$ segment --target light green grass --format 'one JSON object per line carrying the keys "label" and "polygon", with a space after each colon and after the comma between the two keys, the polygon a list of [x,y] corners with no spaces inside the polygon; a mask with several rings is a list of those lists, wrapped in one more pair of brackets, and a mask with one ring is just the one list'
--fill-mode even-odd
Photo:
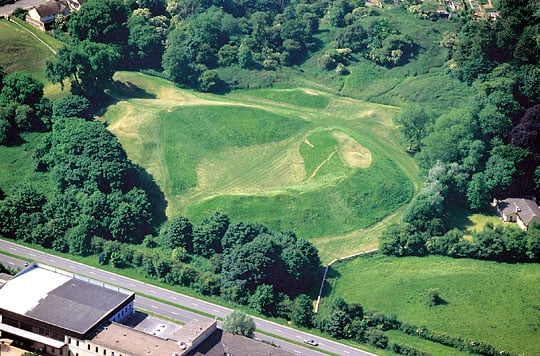
{"label": "light green grass", "polygon": [[[334,277],[330,280],[331,290],[322,303],[325,309],[333,297],[340,296],[350,303],[354,302],[362,304],[365,309],[377,309],[386,314],[396,314],[401,321],[426,327],[433,331],[459,337],[482,341],[501,349],[524,355],[536,355],[540,347],[540,264],[503,264],[494,262],[464,259],[453,259],[445,257],[403,258],[394,258],[378,255],[370,258],[360,258],[347,262],[334,264]],[[427,304],[427,291],[431,288],[437,288],[447,304],[430,308]]]}
{"label": "light green grass", "polygon": [[170,175],[172,194],[178,195],[197,185],[196,167],[203,158],[233,147],[244,147],[280,141],[298,133],[305,124],[302,120],[287,117],[258,109],[240,106],[200,106],[179,107],[170,113],[163,113],[164,123],[165,159]]}
{"label": "light green grass", "polygon": [[[261,222],[276,230],[294,230],[299,236],[311,238],[327,259],[341,256],[346,245],[346,254],[371,248],[380,231],[379,226],[370,232],[365,229],[388,216],[410,199],[420,183],[415,162],[396,144],[397,132],[391,118],[399,109],[321,93],[317,94],[327,100],[323,108],[310,101],[311,94],[302,89],[293,90],[301,105],[295,105],[295,100],[283,100],[292,90],[284,89],[245,90],[219,96],[178,89],[161,79],[135,73],[119,72],[115,78],[138,90],[139,96],[110,106],[104,117],[127,151],[130,158],[148,170],[166,195],[168,202],[167,216],[187,215],[195,224],[216,209],[228,214],[233,222],[241,220]],[[369,152],[370,161],[364,166],[352,166],[343,160],[347,145]],[[121,92],[123,98],[130,93]]]}

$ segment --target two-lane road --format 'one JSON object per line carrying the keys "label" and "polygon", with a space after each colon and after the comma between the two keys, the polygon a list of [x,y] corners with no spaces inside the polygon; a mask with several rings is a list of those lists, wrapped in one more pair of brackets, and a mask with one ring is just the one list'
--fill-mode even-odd
{"label": "two-lane road", "polygon": [[[19,245],[0,239],[0,250],[64,270],[121,287],[139,293],[136,298],[136,306],[165,316],[185,322],[197,319],[201,320],[207,317],[168,304],[156,301],[158,300],[199,311],[206,314],[223,318],[230,313],[231,309],[145,283],[112,273]],[[254,317],[258,330],[290,340],[301,341],[308,338],[317,340],[319,344],[318,348],[338,355],[345,355],[374,356],[374,354],[345,345],[285,326],[258,318]],[[273,339],[275,343],[288,350],[303,355],[321,355],[323,353],[278,339]],[[2,260],[7,262],[10,267],[20,266],[21,262],[2,255]],[[260,338],[269,339],[270,337],[263,335],[256,335]],[[152,299],[143,297],[139,294],[149,295]]]}

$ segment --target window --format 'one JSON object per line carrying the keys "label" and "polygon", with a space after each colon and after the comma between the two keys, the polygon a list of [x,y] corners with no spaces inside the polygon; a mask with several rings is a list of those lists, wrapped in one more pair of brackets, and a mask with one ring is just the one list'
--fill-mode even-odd
{"label": "window", "polygon": [[68,338],[68,344],[71,344],[71,338]]}
{"label": "window", "polygon": [[88,351],[89,350],[90,350],[91,347],[89,343],[87,346]]}
{"label": "window", "polygon": [[103,350],[103,355],[106,355],[106,349]]}
{"label": "window", "polygon": [[76,340],[76,346],[79,346],[79,340]]}
{"label": "window", "polygon": [[95,352],[98,353],[99,349],[98,350],[98,346],[95,347]]}

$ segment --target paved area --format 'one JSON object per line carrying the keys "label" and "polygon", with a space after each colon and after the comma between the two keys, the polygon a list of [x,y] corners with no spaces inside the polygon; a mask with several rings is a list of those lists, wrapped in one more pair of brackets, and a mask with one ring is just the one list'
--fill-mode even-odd
{"label": "paved area", "polygon": [[7,5],[0,6],[0,17],[6,17],[12,14],[13,11],[17,8],[21,8],[27,10],[32,8],[40,4],[47,2],[49,0],[18,0],[11,4],[5,4]]}

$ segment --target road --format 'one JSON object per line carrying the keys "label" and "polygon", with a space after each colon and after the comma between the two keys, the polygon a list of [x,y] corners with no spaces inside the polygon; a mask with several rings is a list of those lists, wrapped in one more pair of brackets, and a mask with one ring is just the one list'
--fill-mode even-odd
{"label": "road", "polygon": [[49,0],[18,0],[12,4],[8,4],[1,6],[0,7],[0,18],[2,17],[6,17],[7,15],[11,15],[13,11],[17,8],[28,10],[40,4],[47,2]]}
{"label": "road", "polygon": [[[201,320],[207,317],[139,295],[143,294],[162,301],[185,307],[222,318],[229,314],[233,310],[221,306],[142,282],[52,255],[12,243],[4,240],[0,240],[0,250],[38,262],[64,270],[121,287],[139,293],[136,297],[135,306],[165,316],[185,322],[196,319]],[[269,321],[254,317],[257,329],[290,340],[301,341],[308,338],[316,340],[319,344],[318,348],[338,355],[374,356],[374,354],[345,345]],[[267,340],[272,340],[286,350],[303,355],[323,355],[323,353],[257,333],[256,337]],[[1,254],[0,260],[5,261],[9,267],[22,267],[25,263]]]}

